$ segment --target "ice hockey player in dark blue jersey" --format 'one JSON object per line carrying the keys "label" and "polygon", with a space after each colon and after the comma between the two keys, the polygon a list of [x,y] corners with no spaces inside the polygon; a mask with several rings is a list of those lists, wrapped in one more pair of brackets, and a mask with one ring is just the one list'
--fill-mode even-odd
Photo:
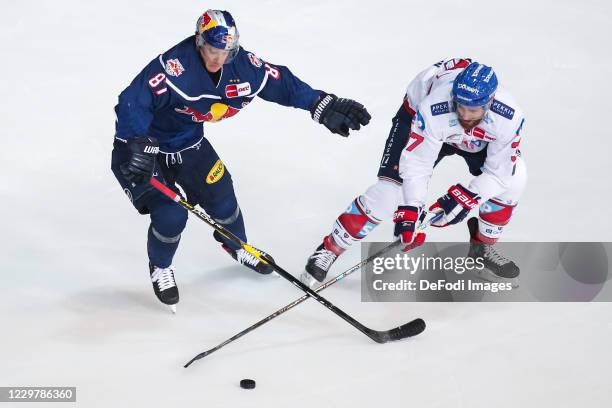
{"label": "ice hockey player in dark blue jersey", "polygon": [[[242,215],[234,193],[231,175],[203,133],[203,123],[223,120],[235,116],[258,96],[268,101],[310,111],[312,119],[325,126],[333,133],[345,136],[369,122],[370,116],[362,104],[312,88],[298,78],[286,67],[267,63],[239,45],[239,34],[233,18],[228,11],[208,10],[197,20],[196,33],[152,60],[120,95],[115,109],[117,117],[115,138],[112,156],[112,171],[137,210],[142,214],[150,214],[147,245],[150,275],[155,293],[161,302],[174,307],[179,300],[172,261],[187,220],[187,211],[149,186],[148,181],[152,175],[178,192],[177,184],[181,187],[191,203],[198,204],[213,218],[246,242],[247,238]],[[262,274],[269,274],[272,269],[216,233],[215,238],[236,261]]]}

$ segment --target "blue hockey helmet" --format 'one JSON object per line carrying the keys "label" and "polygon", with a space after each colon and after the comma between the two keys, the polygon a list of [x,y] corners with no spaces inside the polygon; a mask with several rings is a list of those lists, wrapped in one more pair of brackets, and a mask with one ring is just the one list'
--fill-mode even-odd
{"label": "blue hockey helmet", "polygon": [[216,10],[209,9],[198,18],[196,25],[196,43],[198,47],[202,47],[206,44],[218,49],[230,51],[225,63],[227,64],[236,56],[239,50],[239,33],[234,20],[230,13],[226,11]]}
{"label": "blue hockey helmet", "polygon": [[476,62],[472,62],[456,77],[453,83],[452,92],[453,101],[461,105],[473,107],[486,106],[490,104],[496,91],[498,85],[498,81],[495,73],[491,67]]}

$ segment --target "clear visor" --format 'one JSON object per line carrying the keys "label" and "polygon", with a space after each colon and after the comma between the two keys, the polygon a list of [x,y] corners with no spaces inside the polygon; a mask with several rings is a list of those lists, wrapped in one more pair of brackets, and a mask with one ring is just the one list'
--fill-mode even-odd
{"label": "clear visor", "polygon": [[223,61],[223,64],[227,64],[231,63],[238,53],[239,47],[237,46],[229,50],[217,48],[208,43],[204,43],[205,55],[218,61]]}

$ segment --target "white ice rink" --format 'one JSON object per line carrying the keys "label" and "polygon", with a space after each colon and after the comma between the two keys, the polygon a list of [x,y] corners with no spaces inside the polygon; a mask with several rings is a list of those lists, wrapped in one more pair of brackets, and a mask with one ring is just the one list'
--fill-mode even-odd
{"label": "white ice rink", "polygon": [[[258,100],[233,119],[205,126],[206,135],[231,171],[251,242],[270,252],[281,266],[297,275],[312,250],[350,200],[374,181],[383,145],[408,82],[424,67],[447,56],[470,56],[495,68],[500,80],[521,103],[527,117],[521,149],[529,169],[529,186],[503,239],[507,241],[612,241],[612,221],[609,214],[612,137],[610,130],[612,3],[605,1],[299,1],[61,1],[6,2],[0,17],[1,76],[0,225],[0,386],[76,385],[79,407],[544,407],[612,407],[610,368],[612,364],[612,305],[605,303],[360,303],[359,272],[321,294],[369,326],[383,330],[422,316],[429,328],[417,338],[386,345],[375,344],[317,303],[310,300],[187,369],[181,367],[193,355],[215,345],[303,294],[282,278],[259,276],[234,263],[212,238],[211,229],[192,216],[175,259],[181,303],[173,316],[155,299],[148,275],[145,243],[148,218],[136,214],[110,171],[116,97],[147,62],[192,33],[198,15],[208,8],[229,9],[237,21],[243,46],[270,62],[285,65],[311,86],[364,102],[373,117],[371,124],[346,140],[331,134],[305,112]],[[433,200],[453,183],[470,179],[460,158],[448,158],[437,168],[429,188]],[[429,233],[430,241],[467,240],[465,224]],[[336,262],[335,273],[359,261],[357,248]],[[393,228],[389,221],[369,236],[371,240],[389,240]],[[255,378],[258,387],[250,392],[237,387],[241,378]]]}

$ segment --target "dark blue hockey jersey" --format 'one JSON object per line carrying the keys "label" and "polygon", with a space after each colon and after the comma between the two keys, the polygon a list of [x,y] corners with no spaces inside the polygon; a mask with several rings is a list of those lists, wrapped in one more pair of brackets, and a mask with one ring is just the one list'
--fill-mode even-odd
{"label": "dark blue hockey jersey", "polygon": [[214,83],[204,66],[195,43],[195,39],[192,35],[150,62],[120,95],[115,110],[117,117],[115,138],[124,141],[135,136],[151,136],[157,138],[163,152],[177,152],[198,142],[203,137],[203,123],[219,121],[234,116],[250,103],[255,96],[283,105],[308,110],[321,92],[313,89],[290,72],[287,67],[274,65],[264,62],[252,53],[240,48],[238,55],[230,63],[223,66],[218,84]]}

